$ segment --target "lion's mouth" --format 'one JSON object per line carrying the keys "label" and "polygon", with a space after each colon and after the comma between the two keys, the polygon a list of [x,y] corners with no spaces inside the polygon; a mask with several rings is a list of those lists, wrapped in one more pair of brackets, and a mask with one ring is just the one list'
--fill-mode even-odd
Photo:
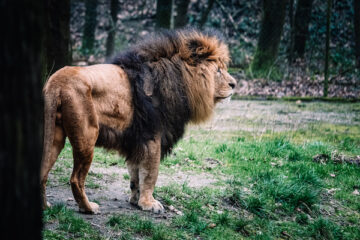
{"label": "lion's mouth", "polygon": [[232,93],[227,96],[225,97],[216,97],[216,100],[221,100],[226,99],[232,96],[234,94]]}

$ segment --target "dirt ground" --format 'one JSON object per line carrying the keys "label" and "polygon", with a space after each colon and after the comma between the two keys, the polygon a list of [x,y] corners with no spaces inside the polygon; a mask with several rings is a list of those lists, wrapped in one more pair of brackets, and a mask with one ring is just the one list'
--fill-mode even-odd
{"label": "dirt ground", "polygon": [[[255,133],[260,133],[268,131],[286,131],[301,127],[318,122],[323,122],[331,124],[348,124],[359,120],[360,108],[356,108],[352,105],[330,104],[318,102],[302,103],[275,101],[240,101],[236,100],[219,104],[216,109],[214,116],[209,122],[200,126],[189,126],[185,139],[199,130],[212,131],[235,131],[240,130]],[[107,235],[112,234],[105,226],[106,222],[112,214],[121,213],[135,213],[139,215],[145,215],[153,217],[155,221],[170,218],[177,214],[173,211],[169,211],[168,206],[165,214],[157,215],[141,211],[136,207],[129,205],[128,198],[130,192],[129,185],[129,180],[127,180],[127,169],[123,166],[110,166],[106,167],[96,161],[91,167],[90,171],[90,175],[100,175],[101,179],[97,178],[96,183],[101,187],[95,188],[87,188],[86,191],[90,200],[94,200],[99,203],[101,212],[96,215],[90,215],[78,214],[88,221],[96,228]],[[160,172],[157,186],[166,186],[173,183],[180,184],[186,184],[190,187],[196,188],[205,186],[218,187],[216,184],[219,178],[225,178],[225,176],[215,176],[210,173],[202,173],[189,171],[185,172],[173,168],[171,169],[162,169]],[[69,208],[77,211],[77,207],[72,195],[70,187],[68,183],[58,183],[52,170],[49,177],[51,184],[48,185],[47,192],[48,201],[53,204],[58,203],[63,203]],[[50,229],[55,226],[47,225],[46,228]],[[70,173],[72,169],[66,169],[66,172]]]}

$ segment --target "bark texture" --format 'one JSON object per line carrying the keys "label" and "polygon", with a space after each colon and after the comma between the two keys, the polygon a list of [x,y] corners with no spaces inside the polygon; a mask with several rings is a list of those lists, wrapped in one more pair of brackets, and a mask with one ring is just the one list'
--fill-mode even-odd
{"label": "bark texture", "polygon": [[311,13],[313,0],[298,0],[298,2],[295,15],[294,34],[294,48],[295,58],[303,58],[305,53],[306,41],[308,37],[309,32],[308,29],[311,17]]}
{"label": "bark texture", "polygon": [[107,39],[106,44],[106,57],[108,58],[113,54],[114,50],[115,39],[116,29],[117,18],[117,14],[119,10],[119,4],[118,0],[111,0],[110,5],[110,12],[112,23],[109,30]]}
{"label": "bark texture", "polygon": [[0,12],[2,35],[0,42],[0,62],[3,69],[0,85],[0,131],[2,135],[0,142],[0,204],[1,208],[0,225],[1,239],[41,239],[42,221],[42,216],[40,196],[40,182],[39,177],[42,152],[42,99],[41,59],[45,17],[44,7],[45,1],[22,0],[14,1],[0,0]]}
{"label": "bark texture", "polygon": [[201,29],[206,22],[209,14],[214,4],[215,0],[208,0],[208,4],[207,7],[202,14],[199,24],[199,25]]}
{"label": "bark texture", "polygon": [[84,31],[83,35],[82,48],[84,52],[89,54],[93,53],[94,47],[95,37],[95,33],[97,21],[96,22],[97,14],[97,6],[98,4],[97,0],[86,0],[85,3],[86,10],[85,15],[85,22]]}
{"label": "bark texture", "polygon": [[355,39],[355,50],[356,62],[356,66],[359,70],[360,68],[360,0],[353,0],[354,10],[354,21]]}
{"label": "bark texture", "polygon": [[252,64],[252,69],[255,71],[268,69],[272,65],[276,59],[278,53],[278,49],[283,30],[283,27],[285,18],[286,6],[288,0],[263,0],[263,12],[261,28],[259,38],[255,55],[254,60]]}
{"label": "bark texture", "polygon": [[176,4],[177,14],[174,20],[174,28],[181,28],[187,25],[188,19],[187,13],[190,0],[176,0]]}
{"label": "bark texture", "polygon": [[47,21],[45,21],[46,27],[46,49],[44,58],[45,62],[44,63],[46,67],[45,72],[46,75],[49,76],[56,71],[61,68],[67,65],[71,64],[70,37],[70,0],[47,0],[47,17],[46,15]]}
{"label": "bark texture", "polygon": [[158,28],[162,28],[169,29],[171,28],[172,6],[172,0],[157,0],[156,20],[156,25]]}

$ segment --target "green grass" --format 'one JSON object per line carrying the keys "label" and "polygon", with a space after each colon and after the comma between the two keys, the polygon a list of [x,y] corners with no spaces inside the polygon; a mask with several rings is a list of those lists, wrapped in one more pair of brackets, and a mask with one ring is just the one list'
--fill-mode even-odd
{"label": "green grass", "polygon": [[94,230],[92,226],[86,221],[82,218],[75,215],[73,211],[68,209],[63,205],[59,204],[45,210],[43,218],[45,223],[49,224],[56,223],[57,227],[52,230],[44,230],[43,235],[44,239],[90,239],[88,240],[95,239],[103,239],[100,233],[96,230]]}
{"label": "green grass", "polygon": [[123,214],[119,215],[110,216],[106,224],[115,230],[121,230],[122,233],[121,238],[126,239],[134,239],[131,237],[144,237],[148,239],[160,240],[173,239],[184,239],[185,235],[184,236],[185,232],[181,231],[173,230],[169,231],[168,227],[164,224],[159,223],[155,223],[148,218],[144,217],[140,217],[137,215],[128,215]]}
{"label": "green grass", "polygon": [[[114,234],[114,239],[342,239],[360,239],[360,196],[352,194],[355,189],[360,189],[360,166],[346,163],[336,164],[331,159],[334,153],[352,157],[360,155],[360,103],[305,103],[301,106],[291,103],[276,103],[280,107],[274,110],[274,114],[286,117],[292,114],[301,114],[309,119],[295,126],[285,127],[275,131],[273,127],[286,124],[262,118],[250,119],[242,115],[232,119],[234,124],[238,123],[249,128],[232,131],[190,127],[184,139],[179,142],[171,154],[164,159],[160,168],[160,172],[191,171],[191,173],[206,172],[208,176],[217,180],[216,185],[194,188],[186,184],[173,184],[155,188],[155,196],[166,206],[173,205],[182,215],[173,214],[170,218],[160,220],[149,214],[129,213],[110,215],[102,227]],[[98,233],[87,221],[81,220],[71,211],[62,206],[56,206],[44,212],[44,222],[57,225],[54,231],[44,230],[44,239],[64,239],[68,238],[97,239]],[[94,161],[101,166],[124,166],[123,159],[115,155],[96,148]],[[70,145],[67,143],[53,174],[60,177],[69,176],[68,165],[72,166]],[[87,184],[100,184],[101,174],[90,173]],[[322,163],[313,161],[313,157],[318,154],[329,155],[329,160]],[[317,119],[312,113],[329,114],[329,119]],[[210,168],[207,159],[213,159],[220,163]],[[129,174],[116,177],[128,180]],[[263,106],[269,106],[274,103],[262,102]],[[347,122],[339,118],[348,117]],[[254,131],[258,129],[265,129],[264,131]]]}

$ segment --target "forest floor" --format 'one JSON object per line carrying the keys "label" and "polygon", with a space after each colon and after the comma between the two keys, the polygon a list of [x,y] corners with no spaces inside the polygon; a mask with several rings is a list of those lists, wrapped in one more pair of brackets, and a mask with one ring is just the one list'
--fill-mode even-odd
{"label": "forest floor", "polygon": [[[244,71],[238,68],[230,68],[229,71],[237,80],[238,84],[235,90],[236,94],[241,97],[245,97],[249,98],[254,97],[260,97],[267,98],[265,97],[282,98],[286,97],[309,98],[307,99],[316,98],[321,98],[324,94],[324,78],[323,74],[310,74],[304,70],[294,67],[286,74],[282,75],[280,80],[276,81],[262,78],[252,78],[250,74],[245,75]],[[352,74],[346,75],[332,75],[329,80],[328,97],[331,98],[346,99],[350,100],[350,99],[359,101],[360,91],[359,83],[360,79],[360,75]]]}
{"label": "forest floor", "polygon": [[72,195],[69,180],[72,168],[72,151],[68,141],[50,174],[47,191],[48,199],[54,206],[44,211],[44,239],[275,239],[360,239],[360,103],[291,102],[281,101],[233,101],[219,104],[212,120],[200,126],[189,126],[184,137],[176,146],[171,154],[161,164],[159,178],[154,196],[165,206],[166,212],[160,215],[144,212],[129,204],[129,176],[123,159],[113,152],[109,152],[99,148],[95,150],[94,160],[87,178],[86,191],[90,200],[100,204],[100,214],[94,215],[80,214]]}

